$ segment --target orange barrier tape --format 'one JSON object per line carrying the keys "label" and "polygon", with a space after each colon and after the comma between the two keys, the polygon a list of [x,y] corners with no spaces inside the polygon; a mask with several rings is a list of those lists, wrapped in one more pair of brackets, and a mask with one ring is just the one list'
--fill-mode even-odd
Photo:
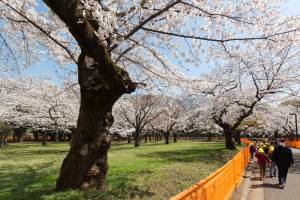
{"label": "orange barrier tape", "polygon": [[[250,156],[249,146],[238,153],[233,159],[228,162],[222,167],[204,179],[182,192],[171,198],[170,200],[229,200],[235,188],[240,184],[243,173],[248,164]],[[248,144],[252,142],[248,140],[244,140],[244,142]]]}
{"label": "orange barrier tape", "polygon": [[288,140],[287,143],[288,146],[294,148],[299,148],[300,150],[300,140]]}

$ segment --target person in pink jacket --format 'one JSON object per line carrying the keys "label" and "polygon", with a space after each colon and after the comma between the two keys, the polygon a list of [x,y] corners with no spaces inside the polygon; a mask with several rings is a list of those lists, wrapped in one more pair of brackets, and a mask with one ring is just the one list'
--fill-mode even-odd
{"label": "person in pink jacket", "polygon": [[270,163],[270,159],[269,158],[264,152],[263,148],[259,148],[258,151],[255,156],[257,157],[255,158],[257,158],[260,171],[261,180],[265,179],[266,166]]}

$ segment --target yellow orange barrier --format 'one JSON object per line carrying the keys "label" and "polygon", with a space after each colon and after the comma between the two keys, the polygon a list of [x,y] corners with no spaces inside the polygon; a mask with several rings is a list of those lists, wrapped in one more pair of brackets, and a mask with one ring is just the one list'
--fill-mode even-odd
{"label": "yellow orange barrier", "polygon": [[294,148],[299,148],[300,150],[300,140],[288,140],[287,143],[288,146]]}
{"label": "yellow orange barrier", "polygon": [[247,138],[241,138],[241,140],[240,138],[241,142],[247,144],[245,145],[250,145],[251,144],[251,140],[250,140]]}
{"label": "yellow orange barrier", "polygon": [[[171,198],[170,200],[229,200],[235,188],[240,184],[243,173],[248,164],[250,155],[249,146],[238,153],[233,159],[228,162],[222,167],[212,174],[206,178],[182,192]],[[250,141],[248,139],[247,143]]]}

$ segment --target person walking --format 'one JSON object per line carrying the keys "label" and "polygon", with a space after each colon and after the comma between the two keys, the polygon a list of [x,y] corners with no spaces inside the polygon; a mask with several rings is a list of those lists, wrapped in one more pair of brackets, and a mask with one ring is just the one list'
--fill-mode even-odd
{"label": "person walking", "polygon": [[275,143],[273,142],[272,141],[268,148],[269,155],[270,161],[271,159],[270,172],[270,178],[278,176],[277,175],[277,168],[276,164],[274,160],[272,160],[272,156],[275,148],[273,144]]}
{"label": "person walking", "polygon": [[255,152],[256,154],[257,147],[256,149],[256,144],[252,142],[250,146],[250,148],[251,160],[253,160],[254,156]]}
{"label": "person walking", "polygon": [[277,148],[275,148],[272,154],[272,160],[276,163],[278,170],[278,179],[280,188],[284,188],[284,187],[286,183],[288,171],[291,166],[294,165],[294,160],[292,152],[290,148],[286,146],[285,141],[284,139],[281,139],[279,144]]}
{"label": "person walking", "polygon": [[268,157],[264,152],[263,148],[259,148],[258,151],[255,156],[257,157],[255,158],[257,158],[260,171],[261,180],[264,180],[265,178],[266,167],[269,162],[270,164],[270,161]]}

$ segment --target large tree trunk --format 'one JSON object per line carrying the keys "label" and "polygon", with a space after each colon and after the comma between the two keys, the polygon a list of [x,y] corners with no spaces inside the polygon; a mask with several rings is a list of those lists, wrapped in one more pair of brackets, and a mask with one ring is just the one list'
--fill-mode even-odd
{"label": "large tree trunk", "polygon": [[164,133],[165,137],[165,144],[169,144],[169,139],[170,133],[168,131]]}
{"label": "large tree trunk", "polygon": [[98,70],[100,68],[97,63],[89,63],[88,59],[85,55],[81,54],[78,65],[79,73],[79,81],[81,88],[81,100],[80,111],[76,131],[73,137],[70,150],[63,163],[59,177],[57,181],[57,190],[63,190],[71,188],[94,188],[104,190],[107,171],[108,170],[107,153],[110,146],[111,140],[108,130],[111,126],[113,122],[112,107],[119,97],[125,92],[118,83],[109,82],[105,80],[103,76]]}
{"label": "large tree trunk", "polygon": [[233,140],[233,131],[229,129],[224,129],[225,143],[227,149],[235,150],[236,148],[235,144]]}
{"label": "large tree trunk", "polygon": [[112,61],[109,51],[103,44],[97,33],[99,26],[88,11],[84,17],[82,2],[78,0],[43,0],[59,17],[67,25],[68,29],[75,39],[80,47],[81,51],[78,61],[78,77],[81,95],[80,108],[76,131],[73,136],[69,152],[63,162],[59,177],[56,186],[57,191],[81,187],[88,188],[104,189],[105,183],[105,179],[108,167],[107,160],[107,152],[110,146],[111,139],[108,130],[111,126],[113,122],[112,107],[115,103],[123,94],[133,92],[136,86],[131,80],[126,71],[120,68]]}
{"label": "large tree trunk", "polygon": [[134,147],[139,147],[140,145],[140,132],[141,131],[137,130],[136,129],[135,134],[134,141],[135,139]]}
{"label": "large tree trunk", "polygon": [[108,170],[107,153],[110,146],[111,140],[108,130],[111,126],[113,122],[112,107],[117,100],[126,91],[117,83],[105,80],[103,76],[99,71],[100,67],[98,63],[90,63],[89,59],[85,55],[81,54],[78,65],[80,89],[81,93],[81,102],[79,116],[77,124],[77,128],[72,140],[71,147],[69,152],[63,163],[59,177],[57,181],[57,190],[63,190],[71,188],[94,188],[104,190],[107,171]]}

